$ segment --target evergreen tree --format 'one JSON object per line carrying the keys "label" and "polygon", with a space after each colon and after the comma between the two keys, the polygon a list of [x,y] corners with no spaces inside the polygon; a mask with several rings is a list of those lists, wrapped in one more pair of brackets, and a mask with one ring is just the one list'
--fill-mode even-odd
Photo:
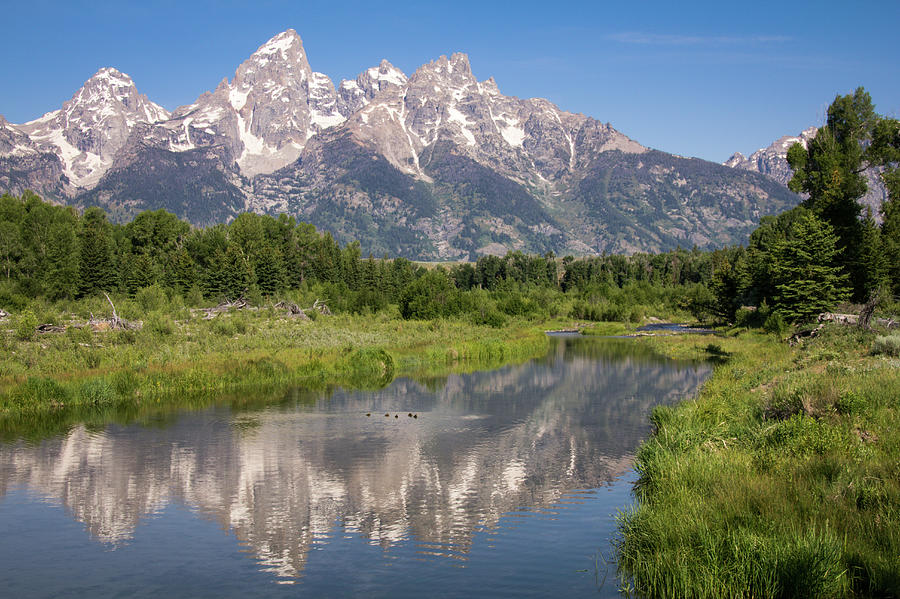
{"label": "evergreen tree", "polygon": [[147,253],[142,253],[137,255],[129,254],[122,259],[121,263],[122,285],[126,293],[133,296],[138,290],[149,286],[156,282],[155,276],[156,266]]}
{"label": "evergreen tree", "polygon": [[77,222],[73,214],[69,213],[65,215],[61,215],[51,227],[48,248],[46,266],[44,273],[44,291],[49,299],[54,300],[74,297],[78,294],[79,268],[79,251],[76,233]]}
{"label": "evergreen tree", "polygon": [[900,296],[900,169],[896,169],[882,175],[889,190],[889,199],[884,202],[881,208],[883,216],[881,231],[881,238],[887,276],[892,292],[896,296]]}
{"label": "evergreen tree", "polygon": [[869,93],[859,87],[853,94],[836,97],[829,109],[826,123],[805,148],[796,143],[788,151],[788,161],[795,173],[788,186],[794,191],[809,193],[809,198],[803,203],[832,226],[838,238],[839,253],[836,261],[850,277],[854,300],[865,301],[873,290],[870,286],[877,280],[877,273],[873,272],[872,251],[865,245],[874,242],[872,233],[860,219],[861,206],[858,201],[868,190],[863,172],[871,166],[888,164],[897,161],[896,148],[896,121],[876,115]]}
{"label": "evergreen tree", "polygon": [[116,274],[113,257],[114,253],[110,228],[104,212],[100,208],[92,207],[86,210],[83,216],[81,229],[78,236],[79,246],[79,294],[83,296],[102,291],[109,291],[116,287]]}
{"label": "evergreen tree", "polygon": [[270,295],[275,294],[285,286],[286,275],[282,253],[267,242],[257,253],[254,263],[254,270],[256,277],[256,283],[259,289],[263,294]]}
{"label": "evergreen tree", "polygon": [[7,221],[0,221],[0,268],[2,268],[6,279],[10,279],[16,272],[15,264],[16,266],[21,256],[21,245],[22,245],[18,223]]}
{"label": "evergreen tree", "polygon": [[858,252],[858,268],[852,273],[851,278],[854,287],[864,289],[870,294],[881,288],[887,280],[886,274],[887,268],[881,236],[881,232],[872,215],[871,208],[867,207],[865,219],[861,223],[861,234]]}
{"label": "evergreen tree", "polygon": [[772,275],[775,286],[774,306],[788,321],[795,322],[807,321],[820,313],[830,311],[838,303],[849,298],[848,278],[835,263],[838,239],[831,225],[810,212],[803,212],[792,225],[787,238],[778,241],[772,251]]}
{"label": "evergreen tree", "polygon": [[245,294],[254,280],[254,274],[251,266],[245,255],[236,244],[230,244],[227,249],[224,255],[223,266],[223,291],[226,297],[230,299],[235,299]]}
{"label": "evergreen tree", "polygon": [[213,298],[220,298],[224,296],[228,293],[228,289],[226,281],[226,261],[225,254],[221,249],[217,249],[213,255],[208,260],[208,264],[204,271],[203,280],[203,292],[205,296]]}
{"label": "evergreen tree", "polygon": [[166,284],[180,294],[185,295],[197,282],[197,272],[196,265],[186,249],[183,247],[175,251],[169,261],[169,265],[166,271]]}
{"label": "evergreen tree", "polygon": [[883,218],[881,230],[881,241],[885,264],[885,273],[893,294],[900,297],[900,165],[900,120],[884,118],[877,124],[873,136],[873,142],[869,152],[876,156],[880,164],[891,165],[881,176],[890,195],[881,207]]}

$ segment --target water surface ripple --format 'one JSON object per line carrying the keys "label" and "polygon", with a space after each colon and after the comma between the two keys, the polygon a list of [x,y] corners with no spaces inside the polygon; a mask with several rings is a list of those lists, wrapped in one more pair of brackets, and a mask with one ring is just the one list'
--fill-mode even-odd
{"label": "water surface ripple", "polygon": [[614,580],[602,585],[616,511],[629,505],[634,450],[649,431],[648,416],[653,406],[690,396],[709,373],[709,366],[657,358],[629,340],[555,338],[548,356],[525,364],[426,381],[399,379],[381,391],[288,392],[282,401],[262,409],[240,410],[223,406],[184,412],[159,427],[109,425],[99,431],[77,426],[64,435],[37,443],[0,444],[0,584],[10,596],[298,596],[541,596],[561,594],[616,596]]}

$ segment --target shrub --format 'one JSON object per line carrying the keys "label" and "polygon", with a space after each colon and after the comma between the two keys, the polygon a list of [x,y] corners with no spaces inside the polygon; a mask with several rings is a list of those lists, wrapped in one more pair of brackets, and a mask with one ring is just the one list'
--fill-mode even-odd
{"label": "shrub", "polygon": [[210,322],[210,327],[213,332],[219,335],[227,337],[233,336],[236,333],[235,328],[231,320],[224,316],[219,316]]}
{"label": "shrub", "polygon": [[199,286],[195,284],[189,289],[185,298],[185,303],[190,307],[198,307],[202,305],[204,301],[203,295],[202,291]]}
{"label": "shrub", "polygon": [[171,317],[160,312],[153,312],[148,317],[145,324],[145,329],[154,334],[160,336],[169,336],[175,331],[175,324]]}
{"label": "shrub", "polygon": [[900,357],[900,333],[896,333],[886,336],[880,336],[876,338],[873,344],[872,351],[873,354],[882,354],[894,357]]}
{"label": "shrub", "polygon": [[858,393],[852,390],[843,392],[835,402],[834,406],[837,412],[842,415],[849,415],[862,412],[866,406],[866,400]]}
{"label": "shrub", "polygon": [[35,314],[30,310],[25,310],[20,316],[15,331],[16,336],[19,340],[26,341],[30,340],[34,337],[36,329],[39,323]]}
{"label": "shrub", "polygon": [[779,336],[783,336],[788,330],[788,326],[780,312],[774,310],[765,321],[763,327],[766,332]]}
{"label": "shrub", "polygon": [[349,386],[358,388],[373,389],[379,389],[385,387],[393,380],[394,368],[394,363],[391,355],[381,348],[365,348],[348,352],[338,364],[338,369],[344,373]]}
{"label": "shrub", "polygon": [[484,325],[499,328],[503,327],[506,323],[506,318],[496,309],[492,307],[483,310],[479,310],[474,313],[472,318],[472,322],[477,325]]}
{"label": "shrub", "polygon": [[168,306],[168,299],[164,290],[157,284],[152,285],[141,289],[135,294],[135,300],[144,312],[160,311]]}
{"label": "shrub", "polygon": [[13,290],[14,284],[4,283],[0,288],[0,309],[4,309],[12,312],[24,310],[28,303],[28,299],[23,295]]}
{"label": "shrub", "polygon": [[29,377],[23,385],[16,389],[13,395],[15,399],[22,403],[34,403],[38,404],[47,403],[62,403],[68,398],[68,394],[65,388],[52,379],[48,378]]}
{"label": "shrub", "polygon": [[65,332],[66,337],[72,345],[76,345],[83,344],[88,345],[92,343],[93,339],[93,334],[89,326],[82,326],[78,327],[74,326],[68,326]]}

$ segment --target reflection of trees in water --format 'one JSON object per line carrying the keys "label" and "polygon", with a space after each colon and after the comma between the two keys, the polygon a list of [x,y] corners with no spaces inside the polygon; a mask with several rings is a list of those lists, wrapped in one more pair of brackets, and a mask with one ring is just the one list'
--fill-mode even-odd
{"label": "reflection of trees in water", "polygon": [[302,572],[310,545],[343,529],[386,547],[411,538],[435,553],[464,558],[476,529],[495,526],[502,514],[513,510],[547,508],[573,489],[596,488],[629,468],[634,449],[647,430],[647,416],[653,405],[689,395],[707,374],[708,368],[679,365],[618,345],[573,338],[559,343],[544,360],[488,372],[452,377],[434,394],[405,378],[376,393],[337,392],[312,407],[282,406],[234,415],[222,408],[187,414],[165,429],[111,427],[93,435],[80,426],[64,437],[34,445],[0,446],[0,485],[24,484],[63,506],[97,538],[110,543],[129,539],[139,519],[176,499],[226,526],[257,555],[263,567],[286,577]]}

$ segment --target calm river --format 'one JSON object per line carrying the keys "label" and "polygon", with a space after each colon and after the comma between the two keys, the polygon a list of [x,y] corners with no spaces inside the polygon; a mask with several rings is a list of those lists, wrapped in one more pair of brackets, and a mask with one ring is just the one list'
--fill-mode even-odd
{"label": "calm river", "polygon": [[649,432],[648,416],[653,406],[690,396],[711,371],[707,365],[669,361],[650,354],[634,341],[560,337],[545,358],[500,369],[421,382],[401,378],[378,392],[287,393],[282,402],[251,410],[222,405],[199,411],[184,411],[156,426],[74,427],[63,435],[37,442],[0,444],[0,595],[14,597],[507,596],[617,596],[614,565],[604,585],[617,511],[630,505],[634,450]]}

